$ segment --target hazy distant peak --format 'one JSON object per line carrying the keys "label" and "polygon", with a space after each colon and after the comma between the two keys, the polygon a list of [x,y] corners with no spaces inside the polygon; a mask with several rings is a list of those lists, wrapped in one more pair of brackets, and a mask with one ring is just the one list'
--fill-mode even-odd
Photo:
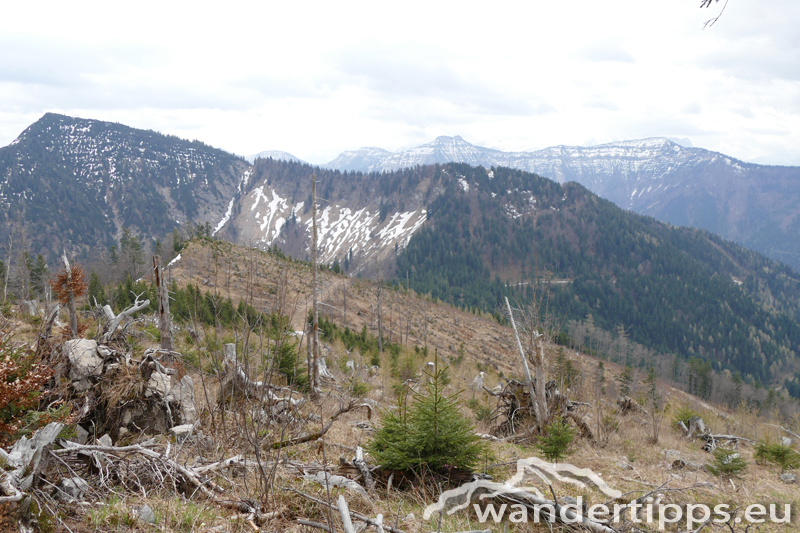
{"label": "hazy distant peak", "polygon": [[256,154],[245,157],[246,160],[252,164],[253,164],[257,158],[265,159],[271,158],[277,160],[290,161],[304,163],[306,162],[285,151],[273,150],[266,150],[268,151],[263,151]]}

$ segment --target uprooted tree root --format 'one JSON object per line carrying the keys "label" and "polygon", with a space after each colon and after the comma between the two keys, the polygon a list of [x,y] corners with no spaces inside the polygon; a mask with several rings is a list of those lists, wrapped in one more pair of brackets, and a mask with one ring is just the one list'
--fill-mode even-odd
{"label": "uprooted tree root", "polygon": [[[493,435],[502,438],[527,439],[536,436],[535,432],[531,433],[528,428],[537,428],[546,426],[548,421],[544,421],[540,424],[536,419],[530,393],[524,383],[511,379],[507,379],[507,385],[499,392],[494,392],[484,387],[487,392],[497,398],[497,405],[492,414],[490,419],[495,425],[492,431]],[[573,402],[558,390],[555,381],[551,381],[546,384],[546,392],[545,396],[551,417],[560,416],[572,421],[578,429],[581,437],[592,441],[595,437],[588,425],[579,414],[579,409],[590,405],[582,402]]]}

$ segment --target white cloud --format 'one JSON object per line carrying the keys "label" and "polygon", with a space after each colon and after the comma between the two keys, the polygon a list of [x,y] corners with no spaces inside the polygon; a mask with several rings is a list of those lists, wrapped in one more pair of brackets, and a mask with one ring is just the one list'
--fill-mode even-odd
{"label": "white cloud", "polygon": [[358,2],[253,3],[236,1],[214,5],[144,0],[134,6],[104,2],[18,2],[5,6],[0,28],[0,145],[5,145],[46,110],[108,120],[193,138],[243,154],[278,148],[318,163],[333,158],[341,150],[370,145],[394,150],[425,142],[440,134],[459,134],[473,142],[507,150],[651,136],[672,136],[741,158],[792,158],[800,138],[800,4],[793,0],[756,3],[731,2],[715,26],[702,30],[703,23],[720,9],[699,10],[696,2],[642,2],[638,0],[472,4],[460,2],[405,2],[401,4]]}

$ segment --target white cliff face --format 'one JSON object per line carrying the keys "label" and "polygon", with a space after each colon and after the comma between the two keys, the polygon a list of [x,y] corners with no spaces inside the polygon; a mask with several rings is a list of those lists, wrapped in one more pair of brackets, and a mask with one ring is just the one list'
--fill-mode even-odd
{"label": "white cliff face", "polygon": [[[396,211],[388,214],[381,221],[378,207],[359,205],[356,200],[343,199],[329,203],[317,201],[318,261],[323,264],[331,264],[337,260],[341,261],[350,253],[362,265],[367,265],[375,259],[383,259],[407,246],[411,237],[426,221],[428,212],[422,207],[407,211]],[[232,222],[236,228],[239,242],[266,249],[276,245],[282,249],[292,249],[301,257],[310,254],[312,238],[312,224],[311,211],[304,200],[294,203],[263,181],[239,199],[239,213]],[[358,274],[357,269],[350,274]]]}

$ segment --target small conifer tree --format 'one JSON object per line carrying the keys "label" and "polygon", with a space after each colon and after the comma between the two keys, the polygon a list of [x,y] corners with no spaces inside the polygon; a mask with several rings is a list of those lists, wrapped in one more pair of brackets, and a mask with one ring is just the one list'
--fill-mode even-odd
{"label": "small conifer tree", "polygon": [[568,449],[575,437],[575,430],[563,419],[559,418],[550,423],[545,429],[545,435],[540,437],[536,446],[545,456],[550,461],[557,462],[565,457],[568,453]]}
{"label": "small conifer tree", "polygon": [[620,374],[616,378],[619,384],[619,391],[620,395],[625,396],[630,396],[631,392],[631,386],[633,382],[634,376],[634,371],[632,367],[626,366]]}
{"label": "small conifer tree", "polygon": [[439,368],[437,353],[433,371],[424,371],[428,381],[424,393],[409,391],[403,393],[411,395],[411,405],[406,408],[407,403],[403,394],[398,398],[398,410],[384,413],[381,426],[369,447],[374,458],[383,468],[403,471],[420,472],[427,469],[440,472],[452,468],[468,471],[474,469],[487,452],[486,444],[475,435],[474,428],[467,418],[460,413],[458,394],[447,396],[443,394],[446,367]]}
{"label": "small conifer tree", "polygon": [[747,468],[748,464],[738,453],[732,450],[723,448],[717,448],[714,452],[714,459],[707,466],[708,471],[714,475],[720,477],[729,478],[739,478]]}
{"label": "small conifer tree", "polygon": [[774,463],[781,467],[782,472],[795,469],[800,468],[800,454],[793,449],[791,445],[785,445],[782,443],[774,443],[767,439],[759,441],[755,448],[754,458],[758,464]]}

